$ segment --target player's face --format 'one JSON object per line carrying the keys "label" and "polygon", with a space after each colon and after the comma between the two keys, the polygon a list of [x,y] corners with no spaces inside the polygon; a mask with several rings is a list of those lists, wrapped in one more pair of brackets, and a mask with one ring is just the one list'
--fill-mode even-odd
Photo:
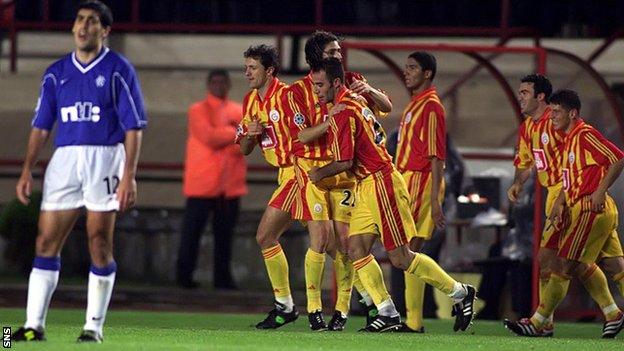
{"label": "player's face", "polygon": [[518,101],[520,105],[521,113],[525,115],[532,115],[536,111],[539,106],[538,100],[535,96],[534,83],[526,82],[522,82],[518,90]]}
{"label": "player's face", "polygon": [[318,98],[321,103],[325,103],[332,102],[334,97],[334,92],[324,70],[320,70],[319,72],[312,72],[312,79],[314,86],[314,92]]}
{"label": "player's face", "polygon": [[340,60],[342,60],[341,48],[340,47],[338,41],[333,41],[325,45],[322,56],[323,59],[330,58],[336,58]]}
{"label": "player's face", "polygon": [[104,27],[100,21],[100,17],[96,11],[89,9],[80,9],[77,14],[73,26],[72,31],[74,38],[75,44],[78,50],[88,52],[99,49],[103,44],[104,39],[108,36],[110,29],[109,27]]}
{"label": "player's face", "polygon": [[577,112],[575,109],[571,110],[567,110],[562,106],[558,104],[550,104],[551,112],[550,116],[552,120],[553,126],[556,130],[560,130],[568,132],[572,124],[573,119],[576,118]]}
{"label": "player's face", "polygon": [[268,71],[262,64],[259,60],[252,57],[247,57],[249,58],[245,58],[244,68],[245,72],[245,77],[247,78],[250,89],[259,89],[263,87],[269,80],[269,76],[272,70],[271,66]]}
{"label": "player's face", "polygon": [[419,88],[423,85],[427,78],[427,74],[431,74],[422,70],[422,68],[418,62],[412,58],[408,58],[405,65],[404,74],[404,80],[406,87],[410,90],[415,90]]}
{"label": "player's face", "polygon": [[211,94],[220,98],[225,98],[230,90],[231,85],[230,81],[227,76],[219,75],[214,75],[208,82],[208,89]]}

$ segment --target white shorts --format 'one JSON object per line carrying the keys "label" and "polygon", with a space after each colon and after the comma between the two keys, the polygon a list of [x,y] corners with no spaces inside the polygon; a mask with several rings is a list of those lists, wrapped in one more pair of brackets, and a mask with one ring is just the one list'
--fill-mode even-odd
{"label": "white shorts", "polygon": [[123,144],[118,144],[114,146],[99,146],[85,145],[60,147],[56,149],[45,172],[41,210],[49,211],[74,209],[85,206],[89,211],[110,211],[119,209],[119,203],[116,197],[115,193],[123,174],[125,159],[125,150]]}

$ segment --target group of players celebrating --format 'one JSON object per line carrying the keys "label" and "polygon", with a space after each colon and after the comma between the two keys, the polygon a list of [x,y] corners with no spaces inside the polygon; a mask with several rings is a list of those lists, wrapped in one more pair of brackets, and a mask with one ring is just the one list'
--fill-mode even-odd
{"label": "group of players celebrating", "polygon": [[[419,252],[436,227],[445,228],[445,218],[441,208],[445,186],[443,172],[446,149],[445,111],[433,84],[436,73],[436,58],[428,52],[413,52],[405,59],[404,82],[412,97],[402,113],[396,154],[393,159],[385,149],[386,135],[377,118],[385,118],[394,106],[385,91],[372,87],[360,73],[344,71],[339,40],[332,32],[316,31],[306,41],[305,54],[310,73],[290,86],[279,80],[279,57],[276,47],[261,44],[244,51],[244,69],[250,90],[243,101],[243,116],[235,137],[244,155],[259,146],[267,162],[278,169],[278,183],[259,224],[256,236],[275,297],[274,308],[255,328],[276,329],[296,320],[299,315],[290,292],[288,260],[278,240],[294,221],[305,222],[311,240],[304,260],[308,319],[312,331],[342,331],[346,325],[354,285],[367,307],[367,323],[360,331],[424,333],[422,310],[425,283],[430,284],[453,299],[454,331],[464,331],[473,323],[476,288],[452,279],[434,260]],[[102,343],[104,321],[115,278],[116,265],[112,255],[112,234],[116,211],[132,206],[136,197],[135,176],[142,128],[147,124],[138,81],[128,60],[102,46],[113,20],[109,9],[97,0],[80,4],[73,30],[77,50],[49,67],[44,76],[24,168],[16,190],[19,198],[26,204],[32,184],[31,169],[55,122],[59,124],[54,155],[45,175],[42,214],[33,270],[30,276],[26,324],[12,335],[14,341],[44,340],[45,321],[50,299],[57,283],[62,246],[82,206],[87,206],[89,246],[93,264],[90,272],[86,323],[77,341]],[[624,168],[624,153],[579,117],[581,104],[577,93],[563,89],[554,93],[547,77],[531,74],[521,81],[518,97],[526,120],[520,127],[515,179],[507,195],[514,202],[534,168],[541,184],[548,188],[547,216],[550,222],[544,231],[540,254],[540,306],[531,318],[504,322],[507,328],[522,336],[553,336],[553,311],[565,296],[572,274],[580,278],[605,315],[603,337],[615,337],[624,325],[624,315],[610,295],[604,271],[608,272],[624,294],[624,259],[617,233],[617,208],[606,192]],[[392,265],[404,271],[407,318],[403,323],[384,283],[381,269],[370,250],[377,239],[381,240]],[[332,319],[326,324],[322,311],[321,288],[326,253],[333,259],[337,282],[337,298]]]}

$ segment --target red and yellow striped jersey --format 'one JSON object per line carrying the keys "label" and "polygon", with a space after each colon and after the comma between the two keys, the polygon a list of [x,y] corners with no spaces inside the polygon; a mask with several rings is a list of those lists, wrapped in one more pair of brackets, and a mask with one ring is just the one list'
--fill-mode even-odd
{"label": "red and yellow striped jersey", "polygon": [[[350,87],[355,81],[361,81],[365,83],[369,83],[364,76],[358,72],[346,71],[345,74],[345,83],[346,87]],[[380,111],[375,102],[372,98],[370,94],[365,93],[360,95],[365,99],[367,104],[377,117],[381,118],[385,118],[389,113]],[[381,90],[381,92],[385,94],[389,97],[385,91]]]}
{"label": "red and yellow striped jersey", "polygon": [[580,119],[577,124],[569,134],[565,136],[561,161],[562,167],[563,188],[565,192],[567,205],[571,206],[585,196],[590,195],[595,191],[606,174],[609,167],[616,162],[624,158],[624,153],[619,148],[609,141],[599,132],[594,128]]}
{"label": "red and yellow striped jersey", "polygon": [[346,108],[332,117],[330,124],[330,134],[332,153],[336,161],[342,161],[353,160],[353,166],[351,170],[359,180],[363,179],[370,175],[379,171],[393,172],[392,158],[388,153],[385,147],[386,135],[382,127],[377,121],[375,116],[371,109],[357,100],[357,96],[345,88],[338,93],[335,103],[345,104]]}
{"label": "red and yellow striped jersey", "polygon": [[257,89],[254,89],[247,94],[243,101],[243,118],[237,130],[236,141],[238,143],[242,137],[247,135],[247,127],[250,122],[255,119],[259,119],[264,127],[264,131],[258,141],[261,147],[264,156],[268,163],[277,167],[283,167],[292,165],[291,152],[291,140],[285,113],[282,103],[283,101],[282,97],[288,86],[277,78],[273,78],[266,92],[264,102],[261,98]]}
{"label": "red and yellow striped jersey", "polygon": [[326,135],[310,143],[306,144],[301,143],[297,136],[299,131],[319,124],[325,121],[328,114],[326,105],[320,103],[314,91],[314,86],[310,73],[307,76],[295,82],[289,87],[284,95],[283,99],[288,127],[293,138],[292,147],[292,151],[295,156],[304,158],[322,160],[330,160],[331,156]]}
{"label": "red and yellow striped jersey", "polygon": [[436,157],[441,160],[445,160],[446,154],[446,143],[445,110],[437,94],[435,87],[431,87],[412,98],[402,115],[398,137],[396,164],[399,171],[403,172],[408,170],[413,171],[427,172],[431,171],[431,162],[430,157]]}
{"label": "red and yellow striped jersey", "polygon": [[[290,132],[293,138],[292,150],[294,155],[304,158],[320,160],[330,160],[332,156],[326,135],[310,143],[306,144],[300,143],[296,135],[302,130],[319,124],[325,121],[328,115],[328,106],[319,102],[317,97],[314,92],[314,86],[310,73],[307,76],[295,82],[289,87],[287,92],[284,96],[284,104],[289,125]],[[356,81],[360,81],[367,82],[364,76],[359,73],[347,71],[345,74],[345,80],[347,86]],[[374,101],[369,94],[363,94],[362,96],[367,102],[369,106],[374,106]],[[373,108],[373,109],[378,116],[379,112]]]}
{"label": "red and yellow striped jersey", "polygon": [[554,129],[550,115],[551,109],[547,108],[536,122],[531,116],[527,117],[520,126],[518,133],[518,138],[516,152],[514,159],[514,167],[521,169],[525,169],[535,166],[538,176],[539,181],[542,186],[549,187],[558,184],[561,180],[561,169],[560,164],[564,137],[564,133]]}

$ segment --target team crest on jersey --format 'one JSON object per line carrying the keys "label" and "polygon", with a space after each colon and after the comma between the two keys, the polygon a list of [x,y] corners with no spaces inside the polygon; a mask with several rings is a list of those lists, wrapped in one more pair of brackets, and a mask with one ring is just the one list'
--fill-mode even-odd
{"label": "team crest on jersey", "polygon": [[547,133],[545,132],[543,132],[541,136],[541,140],[542,144],[544,144],[545,145],[549,143],[549,137]]}
{"label": "team crest on jersey", "polygon": [[575,161],[575,156],[574,152],[570,152],[568,156],[569,163],[574,163]]}
{"label": "team crest on jersey", "polygon": [[317,213],[321,213],[322,211],[322,205],[319,203],[315,203],[315,205],[313,207],[314,212]]}
{"label": "team crest on jersey", "polygon": [[409,123],[411,121],[412,117],[412,113],[410,112],[408,112],[405,117],[404,123]]}
{"label": "team crest on jersey", "polygon": [[244,131],[243,126],[239,124],[236,130],[236,136],[238,137],[242,135]]}
{"label": "team crest on jersey", "polygon": [[365,119],[367,120],[374,119],[375,117],[374,113],[368,108],[366,107],[365,106],[362,110],[362,114]]}
{"label": "team crest on jersey", "polygon": [[95,80],[95,83],[97,87],[103,87],[106,81],[105,77],[104,76],[100,74]]}
{"label": "team crest on jersey", "polygon": [[274,109],[270,111],[269,116],[270,120],[274,122],[278,122],[280,118],[279,112],[276,110]]}
{"label": "team crest on jersey", "polygon": [[299,112],[295,114],[293,118],[293,123],[294,121],[295,125],[300,126],[304,124],[305,122],[305,117]]}

